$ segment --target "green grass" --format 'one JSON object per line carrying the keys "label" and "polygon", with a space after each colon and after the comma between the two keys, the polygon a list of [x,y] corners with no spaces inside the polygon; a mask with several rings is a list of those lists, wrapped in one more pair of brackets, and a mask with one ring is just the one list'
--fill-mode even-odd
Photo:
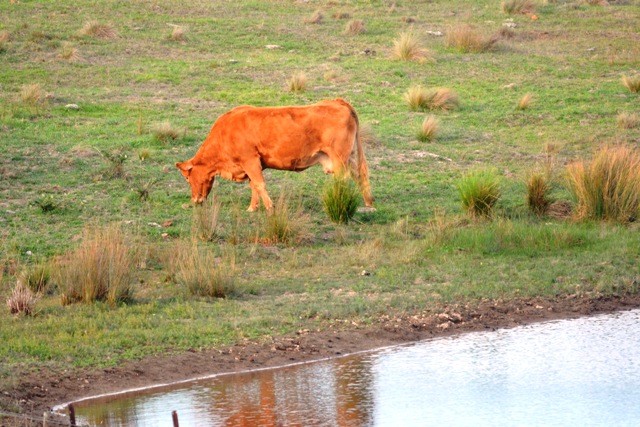
{"label": "green grass", "polygon": [[[625,225],[541,219],[527,212],[524,182],[527,173],[545,158],[544,146],[554,145],[556,165],[590,158],[599,146],[620,142],[638,145],[640,127],[617,125],[620,112],[637,112],[638,95],[620,83],[623,75],[630,81],[640,68],[640,49],[634,36],[640,31],[640,4],[615,2],[605,8],[559,2],[536,6],[537,21],[519,13],[508,16],[516,25],[511,34],[478,55],[447,46],[446,37],[427,36],[426,31],[446,32],[462,24],[482,29],[482,34],[498,34],[507,16],[496,1],[398,2],[390,9],[387,2],[358,1],[338,6],[330,1],[170,2],[152,13],[146,4],[105,1],[88,6],[65,1],[0,2],[0,141],[0,264],[3,268],[0,295],[3,308],[23,269],[61,258],[82,244],[85,227],[118,224],[132,240],[131,297],[124,302],[61,305],[60,284],[50,283],[37,301],[32,316],[12,316],[7,308],[0,310],[0,357],[8,384],[44,365],[62,370],[82,366],[107,366],[152,354],[228,344],[242,338],[258,339],[303,329],[317,330],[339,320],[373,323],[383,313],[409,314],[449,303],[472,303],[479,299],[636,292],[640,243],[635,222]],[[322,195],[325,178],[321,167],[300,173],[265,171],[269,193],[292,191],[299,196],[303,225],[300,236],[286,243],[260,235],[264,217],[244,212],[252,194],[248,186],[218,178],[213,189],[220,210],[203,235],[196,234],[189,187],[173,164],[191,158],[219,115],[238,105],[299,105],[336,97],[346,98],[357,110],[360,122],[376,135],[366,147],[376,211],[357,213],[348,225],[332,223],[323,210]],[[200,238],[199,250],[210,254],[209,264],[233,270],[233,290],[222,299],[190,292],[170,260],[176,245],[190,243]],[[470,170],[494,167],[501,177],[501,197],[491,222],[469,222],[460,203],[457,184]],[[445,124],[431,144],[416,142],[416,125],[425,114],[408,109],[404,95],[410,87],[446,88],[457,96],[456,108],[431,112]],[[424,35],[418,46],[430,61],[399,61],[393,57],[394,40],[410,31]],[[345,34],[345,19],[334,18],[338,12],[366,22],[366,31],[354,36]],[[97,19],[107,27],[106,38],[78,35],[85,23]],[[188,29],[188,38],[178,42],[169,39],[167,23]],[[573,204],[573,195],[565,185],[553,189],[552,199]],[[289,91],[288,80],[301,72],[306,76],[305,91]],[[537,101],[528,109],[513,108],[515,101],[531,92]],[[319,11],[324,18],[317,24],[306,22]],[[402,18],[415,18],[410,26]]]}

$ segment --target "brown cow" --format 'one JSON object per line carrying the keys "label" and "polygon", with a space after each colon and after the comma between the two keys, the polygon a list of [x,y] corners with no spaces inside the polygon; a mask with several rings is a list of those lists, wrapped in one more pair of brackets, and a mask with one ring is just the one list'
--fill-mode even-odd
{"label": "brown cow", "polygon": [[343,99],[321,101],[309,106],[263,107],[242,106],[235,108],[219,117],[213,126],[207,138],[191,160],[175,163],[191,186],[193,203],[201,203],[209,195],[216,174],[234,181],[249,180],[252,196],[248,211],[255,211],[259,205],[259,196],[267,209],[271,211],[273,204],[267,192],[262,171],[267,168],[294,171],[302,171],[318,163],[322,165],[326,173],[342,172],[348,168],[354,178],[358,181],[366,206],[372,206],[373,199],[370,192],[367,164],[362,143],[358,133],[359,125],[357,114],[351,105]]}

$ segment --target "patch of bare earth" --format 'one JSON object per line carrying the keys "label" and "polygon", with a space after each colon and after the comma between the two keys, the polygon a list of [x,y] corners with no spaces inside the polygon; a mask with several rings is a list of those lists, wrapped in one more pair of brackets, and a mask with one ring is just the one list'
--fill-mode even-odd
{"label": "patch of bare earth", "polygon": [[475,331],[493,330],[550,320],[576,317],[631,309],[640,307],[640,295],[628,295],[617,297],[604,296],[592,297],[569,296],[551,300],[534,298],[509,301],[486,301],[471,305],[449,305],[436,312],[425,311],[404,317],[381,316],[373,325],[361,326],[347,321],[319,332],[300,331],[294,336],[275,337],[263,342],[244,341],[228,347],[153,356],[109,369],[86,369],[58,372],[44,368],[38,371],[21,376],[17,384],[0,392],[0,407],[19,407],[22,412],[42,417],[42,413],[56,405],[84,397],[170,382],[219,373],[237,372],[249,369],[282,366],[294,362],[309,361],[392,345]]}

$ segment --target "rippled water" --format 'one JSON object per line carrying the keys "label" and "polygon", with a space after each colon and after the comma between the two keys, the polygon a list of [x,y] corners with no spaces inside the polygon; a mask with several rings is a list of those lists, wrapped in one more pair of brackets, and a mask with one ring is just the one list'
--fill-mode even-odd
{"label": "rippled water", "polygon": [[640,310],[619,313],[574,320],[551,322],[491,332],[472,333],[456,337],[435,339],[409,346],[395,347],[376,352],[287,368],[224,376],[179,386],[175,388],[78,403],[75,410],[83,421],[98,425],[121,426],[172,426],[171,410],[177,410],[181,426],[425,426],[440,425],[465,426],[640,426]]}

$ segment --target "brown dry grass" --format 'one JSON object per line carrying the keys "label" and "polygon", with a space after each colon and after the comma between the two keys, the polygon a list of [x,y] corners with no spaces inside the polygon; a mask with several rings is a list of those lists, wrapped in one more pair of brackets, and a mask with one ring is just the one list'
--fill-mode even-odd
{"label": "brown dry grass", "polygon": [[35,106],[41,103],[44,99],[44,97],[41,85],[37,83],[22,86],[20,94],[20,97],[23,103],[30,106]]}
{"label": "brown dry grass", "polygon": [[440,122],[436,116],[432,115],[427,115],[424,119],[418,131],[417,135],[417,139],[422,142],[433,142],[438,134]]}
{"label": "brown dry grass", "polygon": [[79,30],[78,34],[82,36],[86,36],[91,37],[102,39],[114,39],[118,38],[117,31],[109,24],[102,24],[95,20],[90,20],[85,23],[83,27]]}
{"label": "brown dry grass", "polygon": [[635,76],[631,77],[624,75],[621,80],[622,80],[622,84],[631,92],[636,93],[640,92],[640,76]]}
{"label": "brown dry grass", "polygon": [[527,93],[520,99],[517,105],[517,109],[520,110],[524,110],[528,109],[531,105],[532,99],[532,95],[528,93]]}
{"label": "brown dry grass", "polygon": [[459,104],[458,96],[451,90],[447,88],[437,88],[427,89],[421,86],[411,86],[404,95],[405,100],[412,111],[423,110],[450,110],[456,108]]}
{"label": "brown dry grass", "polygon": [[635,113],[621,112],[617,117],[617,123],[620,128],[627,129],[632,129],[636,128],[640,126],[640,116]]}
{"label": "brown dry grass", "polygon": [[531,0],[506,0],[501,3],[501,8],[503,13],[510,14],[526,14],[534,12],[535,6]]}
{"label": "brown dry grass", "polygon": [[6,302],[12,314],[16,314],[33,315],[34,310],[37,299],[34,293],[20,280],[18,280]]}
{"label": "brown dry grass", "polygon": [[427,49],[423,48],[421,39],[412,31],[400,33],[399,38],[393,41],[394,46],[393,47],[392,53],[395,58],[404,61],[413,61],[422,63],[433,59],[431,54]]}
{"label": "brown dry grass", "polygon": [[346,26],[344,32],[345,35],[349,35],[353,36],[361,34],[365,32],[365,28],[364,21],[358,19],[354,19],[354,20],[349,21]]}
{"label": "brown dry grass", "polygon": [[303,92],[306,90],[308,81],[306,73],[302,72],[297,72],[289,79],[288,84],[289,91],[294,92]]}
{"label": "brown dry grass", "polygon": [[79,62],[82,58],[80,54],[78,49],[69,43],[65,43],[59,51],[58,58],[71,62]]}
{"label": "brown dry grass", "polygon": [[465,53],[479,53],[486,52],[494,48],[495,44],[499,39],[498,35],[487,36],[477,31],[468,25],[458,25],[458,26],[451,28],[447,34],[447,38],[446,43],[448,47],[453,48]]}

